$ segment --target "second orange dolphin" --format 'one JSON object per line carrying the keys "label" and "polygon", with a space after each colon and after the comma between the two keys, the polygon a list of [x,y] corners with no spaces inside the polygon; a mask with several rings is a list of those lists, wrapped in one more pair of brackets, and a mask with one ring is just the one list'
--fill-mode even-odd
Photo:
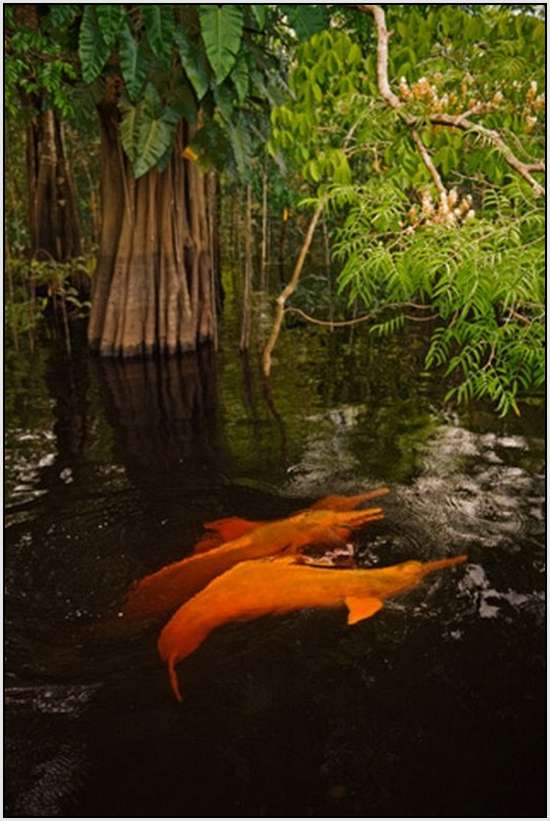
{"label": "second orange dolphin", "polygon": [[370,617],[382,608],[385,600],[415,587],[427,574],[462,563],[468,558],[462,555],[457,557],[427,562],[410,561],[381,569],[334,570],[314,568],[300,564],[295,557],[241,563],[214,580],[204,589],[180,607],[161,632],[158,643],[159,654],[167,664],[172,688],[177,699],[181,701],[181,693],[175,669],[176,664],[197,649],[212,631],[224,624],[236,621],[249,621],[268,614],[281,614],[304,608],[348,608],[348,625]]}

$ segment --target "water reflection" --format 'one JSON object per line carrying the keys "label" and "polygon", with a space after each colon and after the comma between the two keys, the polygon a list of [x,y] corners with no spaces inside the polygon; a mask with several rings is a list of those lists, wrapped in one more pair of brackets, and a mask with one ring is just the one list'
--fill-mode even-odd
{"label": "water reflection", "polygon": [[217,406],[217,389],[215,356],[208,346],[204,346],[197,352],[178,357],[144,360],[98,360],[94,363],[103,399],[107,419],[115,434],[116,440],[115,452],[135,484],[150,484],[169,474],[176,476],[188,483],[198,476],[221,473],[223,461],[217,442],[216,410]]}

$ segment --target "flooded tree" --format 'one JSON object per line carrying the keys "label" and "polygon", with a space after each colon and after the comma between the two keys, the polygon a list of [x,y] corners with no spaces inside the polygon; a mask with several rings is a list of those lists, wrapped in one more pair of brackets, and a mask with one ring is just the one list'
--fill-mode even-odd
{"label": "flooded tree", "polygon": [[78,23],[78,49],[83,81],[96,96],[101,125],[102,215],[100,243],[88,335],[90,346],[104,356],[134,356],[195,350],[202,342],[217,344],[217,306],[220,288],[217,266],[217,186],[214,168],[233,166],[243,175],[250,164],[251,136],[256,121],[263,118],[271,94],[269,86],[275,73],[281,73],[273,48],[271,24],[288,29],[290,19],[304,37],[325,24],[326,14],[294,11],[285,17],[276,7],[194,6],[165,4],[132,7],[88,5],[69,14],[67,24]]}

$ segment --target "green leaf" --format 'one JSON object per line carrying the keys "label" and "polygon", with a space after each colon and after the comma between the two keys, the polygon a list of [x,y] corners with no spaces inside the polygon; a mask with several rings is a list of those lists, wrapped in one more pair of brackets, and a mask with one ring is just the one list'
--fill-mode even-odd
{"label": "green leaf", "polygon": [[82,4],[51,4],[48,20],[54,27],[63,29],[68,27],[82,10]]}
{"label": "green leaf", "polygon": [[217,107],[223,118],[225,120],[229,123],[231,121],[234,109],[233,106],[233,95],[231,91],[230,85],[227,83],[215,88],[214,95]]}
{"label": "green leaf", "polygon": [[120,127],[121,140],[125,153],[133,164],[137,157],[138,127],[140,111],[140,107],[129,104],[122,99],[118,106],[122,113],[122,117]]}
{"label": "green leaf", "polygon": [[242,122],[237,125],[230,123],[228,127],[229,138],[239,176],[244,178],[250,170],[251,165],[250,148],[250,144],[247,138],[247,131]]}
{"label": "green leaf", "polygon": [[243,15],[241,9],[231,3],[221,6],[200,5],[199,10],[201,32],[209,62],[214,72],[217,83],[221,83],[227,77],[234,65],[241,42],[243,26]]}
{"label": "green leaf", "polygon": [[152,118],[144,111],[140,118],[138,129],[137,158],[133,165],[133,171],[136,179],[144,175],[159,163],[171,146],[175,127],[161,118]]}
{"label": "green leaf", "polygon": [[171,45],[175,30],[174,25],[173,10],[170,5],[139,5],[145,26],[148,41],[152,51],[164,65],[169,65],[171,53]]}
{"label": "green leaf", "polygon": [[201,50],[187,38],[186,34],[181,29],[177,29],[174,33],[174,37],[178,50],[182,66],[194,89],[199,101],[203,98],[209,86],[208,69],[205,57]]}
{"label": "green leaf", "polygon": [[146,87],[144,97],[144,102],[146,111],[149,116],[155,119],[161,117],[161,99],[158,91],[153,83],[149,82]]}
{"label": "green leaf", "polygon": [[119,4],[97,4],[95,7],[98,22],[103,38],[108,45],[112,47],[122,27],[125,17],[125,9]]}
{"label": "green leaf", "polygon": [[231,75],[231,79],[236,88],[238,99],[241,104],[244,102],[247,96],[249,88],[249,67],[243,54],[241,54],[238,59]]}
{"label": "green leaf", "polygon": [[145,80],[147,72],[147,65],[140,47],[127,26],[122,29],[121,35],[120,50],[120,61],[122,73],[128,95],[132,101],[137,100],[142,90]]}
{"label": "green leaf", "polygon": [[316,5],[285,5],[283,7],[290,24],[295,31],[300,40],[305,40],[315,33],[320,31],[327,27],[328,23],[328,11],[324,6]]}
{"label": "green leaf", "polygon": [[180,118],[184,118],[189,123],[194,124],[196,121],[197,111],[197,107],[192,89],[188,82],[184,81],[183,83],[179,84],[176,93],[171,99],[171,107],[178,113]]}
{"label": "green leaf", "polygon": [[79,53],[83,79],[86,84],[92,83],[100,74],[106,63],[111,51],[110,47],[105,41],[99,28],[96,13],[96,6],[87,5],[84,11],[79,36]]}
{"label": "green leaf", "polygon": [[261,31],[265,28],[266,15],[266,11],[263,5],[252,4],[251,7],[252,12],[256,20],[258,26]]}

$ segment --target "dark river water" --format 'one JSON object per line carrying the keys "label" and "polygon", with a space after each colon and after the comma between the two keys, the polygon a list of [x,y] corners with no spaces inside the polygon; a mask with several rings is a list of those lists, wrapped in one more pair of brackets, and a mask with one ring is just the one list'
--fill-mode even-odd
{"label": "dark river water", "polygon": [[[257,357],[240,358],[229,332],[216,359],[207,353],[159,363],[123,363],[94,359],[76,339],[70,360],[59,343],[45,341],[33,354],[6,352],[5,587],[5,816],[10,817],[389,817],[545,816],[546,747],[544,466],[545,413],[539,405],[523,405],[521,417],[501,420],[484,404],[459,411],[445,407],[443,377],[424,374],[421,365],[425,341],[420,331],[380,341],[367,334],[288,328],[277,350],[271,388],[259,378]],[[466,564],[428,577],[420,587],[387,603],[379,614],[348,628],[344,611],[304,611],[221,628],[177,668],[186,695],[182,704],[175,702],[156,648],[158,626],[129,635],[99,635],[93,627],[115,615],[132,581],[188,554],[206,521],[225,516],[266,519],[288,515],[323,495],[357,493],[383,484],[392,490],[383,501],[385,520],[362,529],[357,539],[358,560],[367,567],[468,553]]]}

